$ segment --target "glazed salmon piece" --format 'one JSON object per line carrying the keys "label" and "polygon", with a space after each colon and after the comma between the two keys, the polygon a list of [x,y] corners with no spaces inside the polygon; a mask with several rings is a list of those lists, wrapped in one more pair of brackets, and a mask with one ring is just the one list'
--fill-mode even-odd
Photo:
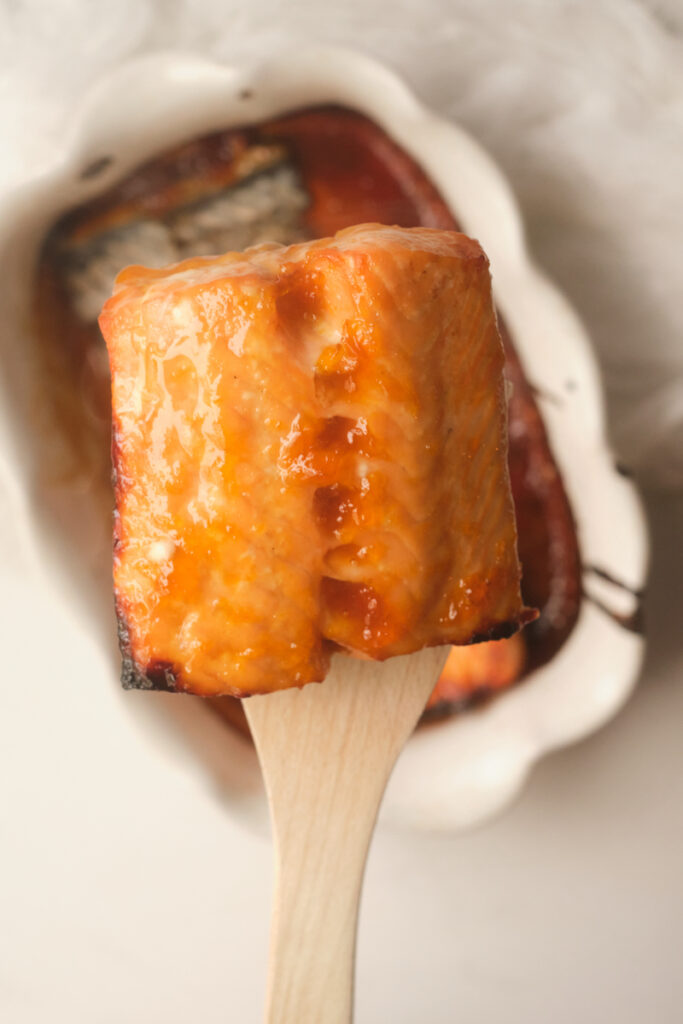
{"label": "glazed salmon piece", "polygon": [[114,579],[126,686],[160,687],[207,695],[245,695],[323,680],[334,649],[380,660],[437,644],[460,644],[512,634],[529,616],[520,596],[515,524],[508,477],[502,349],[493,309],[487,260],[477,243],[456,232],[363,225],[322,240],[288,247],[269,245],[212,259],[193,259],[161,271],[132,267],[121,273],[100,318],[112,369],[113,447],[116,493]]}

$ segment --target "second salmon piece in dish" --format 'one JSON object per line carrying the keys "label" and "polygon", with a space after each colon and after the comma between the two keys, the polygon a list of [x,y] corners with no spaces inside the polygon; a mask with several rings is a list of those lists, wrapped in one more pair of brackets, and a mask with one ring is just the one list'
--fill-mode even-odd
{"label": "second salmon piece in dish", "polygon": [[464,644],[511,634],[529,617],[521,601],[514,515],[508,477],[503,355],[493,307],[487,258],[476,242],[457,232],[362,225],[319,241],[291,246],[267,245],[215,258],[195,258],[161,271],[132,267],[122,272],[99,320],[110,354],[114,419],[113,450],[116,498],[114,580],[126,685],[243,696],[323,680],[335,649],[378,660],[433,645]]}

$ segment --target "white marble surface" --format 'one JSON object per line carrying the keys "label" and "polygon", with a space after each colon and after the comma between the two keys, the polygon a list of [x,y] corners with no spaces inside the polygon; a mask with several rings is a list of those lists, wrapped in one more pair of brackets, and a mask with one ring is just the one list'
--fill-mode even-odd
{"label": "white marble surface", "polygon": [[[105,67],[138,50],[180,45],[232,59],[268,50],[303,34],[361,46],[402,70],[425,100],[461,121],[492,150],[512,180],[525,208],[535,255],[573,298],[595,338],[609,373],[612,419],[623,460],[637,463],[659,486],[681,483],[678,406],[683,314],[679,298],[682,164],[681,7],[674,3],[518,3],[514,13],[503,3],[328,3],[98,3],[19,0],[0,8],[0,187],[20,178],[25,168],[47,158],[81,92]],[[5,869],[0,874],[0,1013],[13,1024],[221,1021],[258,1022],[265,967],[270,855],[267,839],[247,833],[225,814],[201,780],[173,770],[133,727],[105,672],[83,673],[94,652],[61,610],[49,604],[29,576],[4,495],[0,494],[0,626],[4,652],[0,702],[0,848]],[[540,765],[518,804],[490,826],[454,839],[381,832],[372,850],[361,924],[357,1022],[460,1024],[601,1022],[676,1024],[683,1018],[683,979],[678,964],[683,932],[683,747],[682,496],[650,490],[647,499],[655,549],[648,609],[652,642],[641,686],[624,712],[600,734]]]}

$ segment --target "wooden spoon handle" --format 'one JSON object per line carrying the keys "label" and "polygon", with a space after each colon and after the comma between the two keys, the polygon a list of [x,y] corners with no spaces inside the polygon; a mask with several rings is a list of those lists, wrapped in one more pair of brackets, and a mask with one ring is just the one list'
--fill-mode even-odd
{"label": "wooden spoon handle", "polygon": [[337,655],[325,683],[247,699],[245,708],[256,744],[268,792],[275,845],[275,886],[265,1024],[349,1024],[352,1017],[355,942],[360,894],[369,844],[386,783],[400,751],[415,726],[444,663],[448,649],[438,648],[378,663]]}

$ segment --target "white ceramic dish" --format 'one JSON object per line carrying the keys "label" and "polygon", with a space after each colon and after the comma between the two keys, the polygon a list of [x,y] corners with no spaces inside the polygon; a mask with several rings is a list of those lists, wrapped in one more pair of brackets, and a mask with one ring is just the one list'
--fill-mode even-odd
{"label": "white ceramic dish", "polygon": [[[643,518],[634,488],[617,472],[605,438],[601,388],[596,364],[583,329],[566,302],[529,262],[519,213],[506,182],[486,154],[462,131],[427,112],[392,73],[363,56],[337,49],[312,48],[240,70],[177,54],[157,55],[127,64],[92,91],[54,163],[14,193],[0,198],[0,281],[3,321],[0,330],[0,468],[7,476],[36,566],[62,601],[67,601],[85,630],[96,635],[113,674],[118,672],[110,594],[108,524],[88,504],[88,480],[77,475],[44,488],[39,473],[63,444],[58,432],[37,439],[30,410],[31,336],[27,319],[32,270],[43,234],[64,209],[92,197],[148,157],[186,139],[235,124],[256,121],[298,107],[330,101],[359,109],[375,120],[424,167],[467,231],[479,239],[490,257],[496,297],[539,398],[552,446],[575,514],[584,566],[596,566],[625,584],[628,589],[587,572],[585,588],[619,613],[630,614],[646,573],[647,545]],[[518,791],[532,764],[548,751],[587,735],[609,719],[626,699],[636,679],[643,654],[642,638],[625,630],[590,601],[583,601],[577,626],[557,656],[526,681],[485,708],[420,731],[410,741],[391,780],[381,815],[386,819],[431,828],[459,828],[479,822],[502,807]],[[170,757],[187,756],[189,768],[199,753],[220,781],[227,801],[239,810],[262,813],[264,805],[255,753],[197,700],[156,694],[129,694],[126,701],[159,743],[175,735]]]}

